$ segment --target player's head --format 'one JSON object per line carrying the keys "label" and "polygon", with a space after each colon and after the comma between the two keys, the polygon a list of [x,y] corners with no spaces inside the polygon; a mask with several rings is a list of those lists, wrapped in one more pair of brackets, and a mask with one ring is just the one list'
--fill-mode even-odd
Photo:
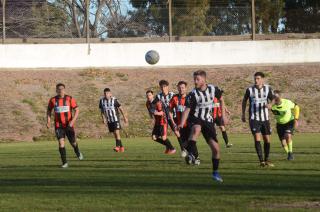
{"label": "player's head", "polygon": [[159,82],[159,86],[161,90],[162,93],[167,94],[169,93],[169,82],[165,80],[160,80]]}
{"label": "player's head", "polygon": [[200,88],[206,84],[206,72],[202,70],[198,70],[193,73],[193,74],[195,86],[196,88]]}
{"label": "player's head", "polygon": [[112,94],[110,88],[105,88],[104,90],[104,94],[105,98],[111,98],[112,96]]}
{"label": "player's head", "polygon": [[279,105],[280,103],[281,105],[281,91],[279,90],[275,90],[274,93],[274,100],[275,104]]}
{"label": "player's head", "polygon": [[62,96],[64,96],[65,92],[65,85],[62,83],[58,83],[56,86],[56,91],[57,95]]}
{"label": "player's head", "polygon": [[153,91],[152,90],[148,90],[147,92],[146,90],[146,96],[147,100],[151,102],[154,98]]}
{"label": "player's head", "polygon": [[187,83],[184,81],[179,81],[177,85],[177,89],[180,95],[185,95],[187,91]]}
{"label": "player's head", "polygon": [[256,86],[260,86],[264,84],[264,82],[265,74],[262,72],[257,72],[254,74],[254,78],[255,84]]}

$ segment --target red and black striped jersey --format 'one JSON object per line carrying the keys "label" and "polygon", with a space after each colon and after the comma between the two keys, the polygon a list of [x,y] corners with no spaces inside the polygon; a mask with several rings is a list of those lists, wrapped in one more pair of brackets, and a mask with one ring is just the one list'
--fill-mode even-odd
{"label": "red and black striped jersey", "polygon": [[154,114],[155,109],[154,102],[155,101],[151,101],[151,102],[147,100],[146,102],[146,106],[150,116],[152,118]]}
{"label": "red and black striped jersey", "polygon": [[[169,107],[171,111],[176,111],[176,117],[174,119],[176,124],[179,125],[181,122],[182,114],[185,110],[186,97],[184,97],[178,94],[175,94],[171,99],[169,103]],[[185,126],[183,127],[186,127],[186,123]]]}
{"label": "red and black striped jersey", "polygon": [[63,97],[55,96],[50,99],[48,105],[48,110],[51,114],[51,112],[54,108],[55,120],[55,128],[63,128],[67,127],[69,123],[72,119],[72,110],[77,108],[78,107],[76,102],[75,99],[68,95],[66,95]]}
{"label": "red and black striped jersey", "polygon": [[165,111],[165,107],[161,101],[156,101],[155,104],[155,111],[158,112],[164,112],[162,116],[158,115],[154,115],[155,121],[155,125],[165,125],[167,124],[167,120]]}
{"label": "red and black striped jersey", "polygon": [[214,99],[213,112],[213,117],[214,119],[219,118],[223,117],[222,116],[222,108],[220,103],[220,99],[219,99],[215,97]]}

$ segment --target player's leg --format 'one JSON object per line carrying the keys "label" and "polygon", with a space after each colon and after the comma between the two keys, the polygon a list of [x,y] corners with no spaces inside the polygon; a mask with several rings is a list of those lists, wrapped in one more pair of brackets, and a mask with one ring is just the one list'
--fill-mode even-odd
{"label": "player's leg", "polygon": [[286,153],[287,155],[289,151],[288,146],[288,145],[285,133],[283,126],[284,125],[277,124],[276,126],[277,132],[279,139],[281,142],[281,144]]}
{"label": "player's leg", "polygon": [[250,128],[253,135],[255,148],[258,158],[260,162],[260,165],[263,166],[265,165],[265,163],[263,159],[263,155],[262,151],[261,142],[262,138],[260,126],[258,122],[254,120],[250,120]]}
{"label": "player's leg", "polygon": [[194,164],[199,165],[200,163],[199,155],[196,143],[197,140],[200,135],[201,131],[201,125],[197,124],[192,124],[188,142],[186,148],[188,152],[188,154],[185,158],[187,164]]}
{"label": "player's leg", "polygon": [[76,141],[76,138],[74,128],[70,127],[69,126],[66,130],[66,135],[69,141],[69,142],[73,148],[76,155],[79,160],[83,160],[84,159],[83,155],[80,151],[78,144]]}
{"label": "player's leg", "polygon": [[58,142],[60,157],[61,157],[62,165],[61,167],[63,168],[67,168],[68,166],[67,160],[66,157],[65,140],[65,129],[61,128],[57,128],[55,131]]}
{"label": "player's leg", "polygon": [[188,151],[186,150],[188,142],[190,131],[191,130],[187,127],[183,127],[185,128],[180,129],[179,134],[180,132],[181,143],[182,149],[181,153],[181,157],[184,158],[188,155]]}
{"label": "player's leg", "polygon": [[212,158],[211,156],[212,162],[212,166],[213,170],[212,177],[215,181],[222,182],[224,181],[222,179],[218,172],[220,160],[220,149],[218,141],[216,132],[213,123],[206,123],[202,125],[202,127],[201,131],[206,141],[210,148],[212,153]]}
{"label": "player's leg", "polygon": [[222,123],[219,127],[222,133],[223,138],[225,142],[226,147],[229,148],[233,146],[231,145],[233,144],[229,143],[228,135],[225,127]]}
{"label": "player's leg", "polygon": [[271,129],[270,122],[268,121],[266,121],[262,123],[261,132],[263,137],[264,145],[264,152],[265,158],[264,156],[265,163],[267,166],[272,167],[275,165],[271,163],[269,159],[270,150],[271,142]]}
{"label": "player's leg", "polygon": [[167,136],[168,129],[168,125],[167,124],[163,124],[165,125],[162,125],[162,137],[161,135],[163,142],[164,140],[165,146],[166,144],[166,149],[165,153],[168,154],[175,154],[176,152],[175,148],[172,145],[170,141]]}
{"label": "player's leg", "polygon": [[171,119],[168,120],[168,125],[169,125],[171,129],[174,133],[177,138],[180,148],[181,151],[185,150],[184,149],[182,143],[183,145],[183,142],[181,138],[181,136],[179,130],[178,130],[173,126],[175,125]]}
{"label": "player's leg", "polygon": [[116,148],[115,146],[114,151],[119,152],[123,152],[124,150],[124,148],[121,140],[120,131],[119,129],[115,129],[113,135],[114,133],[114,137],[116,142]]}
{"label": "player's leg", "polygon": [[288,158],[286,159],[291,160],[295,159],[293,157],[293,147],[292,134],[288,132],[287,134],[286,132],[286,140],[288,147]]}

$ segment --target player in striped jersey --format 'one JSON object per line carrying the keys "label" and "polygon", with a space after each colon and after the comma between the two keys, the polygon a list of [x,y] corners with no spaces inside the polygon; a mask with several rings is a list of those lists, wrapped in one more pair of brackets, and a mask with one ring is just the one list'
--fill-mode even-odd
{"label": "player in striped jersey", "polygon": [[127,124],[128,120],[121,105],[116,98],[112,96],[111,90],[109,88],[105,88],[104,91],[104,97],[100,99],[99,106],[103,123],[108,126],[109,132],[113,133],[116,141],[116,145],[113,150],[116,152],[124,152],[124,148],[121,139],[120,132],[121,128],[119,112],[122,114],[125,124]]}
{"label": "player in striped jersey", "polygon": [[[256,72],[254,75],[255,84],[247,89],[244,96],[242,103],[242,121],[246,123],[246,117],[245,115],[247,102],[249,99],[249,116],[250,120],[249,122],[252,134],[254,138],[255,144],[255,148],[260,162],[260,166],[268,166],[272,167],[274,166],[269,160],[270,146],[270,142],[271,128],[269,120],[269,108],[271,108],[270,102],[273,100],[273,92],[272,88],[268,85],[264,84],[264,80],[265,76],[262,72]],[[264,159],[263,156],[261,142],[262,137],[264,141]]]}
{"label": "player in striped jersey", "polygon": [[[212,178],[219,182],[223,182],[223,181],[218,172],[220,157],[220,150],[216,133],[213,121],[212,113],[213,103],[215,97],[221,99],[221,104],[224,108],[224,101],[222,95],[222,91],[217,87],[206,82],[206,72],[202,70],[199,70],[193,73],[194,79],[195,87],[189,94],[187,98],[186,108],[183,113],[181,122],[179,126],[181,130],[188,119],[188,124],[191,128],[191,132],[189,138],[189,144],[193,145],[193,147],[189,153],[193,154],[196,158],[196,151],[194,150],[194,146],[198,137],[202,133],[211,150],[212,154],[212,163],[213,169]],[[222,120],[225,114],[224,109],[222,112]]]}
{"label": "player in striped jersey", "polygon": [[147,108],[150,116],[153,120],[154,124],[154,127],[152,133],[152,139],[157,142],[165,146],[166,147],[165,154],[174,154],[176,151],[174,147],[172,145],[170,141],[167,137],[167,127],[168,127],[166,115],[164,108],[165,108],[163,102],[154,98],[153,93],[153,91],[149,90],[146,93],[146,99],[147,97],[146,106]]}
{"label": "player in striped jersey", "polygon": [[173,119],[176,118],[176,112],[177,111],[173,110],[173,117],[170,116],[169,111],[170,111],[169,106],[170,101],[175,94],[174,93],[169,91],[169,82],[165,80],[161,80],[160,79],[159,84],[161,91],[156,97],[156,101],[160,100],[163,104],[165,108],[164,107],[165,114],[166,112],[167,123],[176,136],[178,140],[180,146],[181,152],[181,156],[185,158],[185,154],[184,149],[182,145],[182,140],[180,139],[180,135],[179,130],[174,126],[176,126]]}
{"label": "player in striped jersey", "polygon": [[292,137],[294,131],[298,126],[298,122],[300,111],[300,109],[298,105],[287,99],[285,99],[281,97],[281,93],[279,90],[275,90],[274,93],[274,105],[273,105],[271,110],[275,116],[277,123],[277,132],[282,145],[287,154],[287,159],[290,160],[294,160],[293,156]]}
{"label": "player in striped jersey", "polygon": [[223,108],[222,108],[220,103],[220,99],[216,98],[214,98],[213,115],[213,117],[215,125],[219,127],[222,133],[223,138],[225,142],[227,148],[233,147],[232,146],[231,142],[230,144],[229,141],[228,136],[226,131],[225,124],[222,118],[222,110],[225,110],[225,114],[226,112],[229,116],[230,115],[230,111],[228,110],[226,106]]}
{"label": "player in striped jersey", "polygon": [[[68,166],[66,157],[65,140],[66,135],[68,139],[73,148],[75,153],[79,160],[83,160],[83,156],[79,149],[75,134],[74,126],[78,116],[79,112],[78,106],[74,98],[70,96],[65,94],[65,85],[61,83],[56,85],[56,91],[57,95],[49,100],[47,111],[47,127],[49,130],[51,123],[51,116],[52,110],[54,110],[55,118],[54,117],[55,123],[55,131],[59,144],[59,150],[62,162],[62,168],[67,168]],[[71,112],[75,111],[74,116]]]}
{"label": "player in striped jersey", "polygon": [[[177,89],[179,93],[173,96],[170,101],[169,104],[170,116],[171,120],[174,120],[175,129],[175,131],[177,126],[181,123],[181,118],[182,114],[185,109],[186,96],[187,88],[187,83],[184,81],[180,81],[179,83],[178,81]],[[181,145],[181,155],[184,159],[187,155],[187,151],[186,149],[189,136],[190,129],[188,127],[186,123],[183,128],[179,130],[179,137]],[[198,166],[200,164],[200,160],[198,158],[197,163]],[[173,119],[173,114],[175,111],[176,115]]]}

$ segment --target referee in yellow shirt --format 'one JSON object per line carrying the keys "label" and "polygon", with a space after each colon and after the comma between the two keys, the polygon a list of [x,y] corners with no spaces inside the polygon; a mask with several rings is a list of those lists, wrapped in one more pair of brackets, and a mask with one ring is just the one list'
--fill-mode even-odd
{"label": "referee in yellow shirt", "polygon": [[289,160],[293,160],[292,139],[293,132],[298,126],[298,122],[300,111],[300,109],[298,105],[287,99],[285,99],[281,97],[281,93],[279,90],[275,90],[274,93],[274,103],[272,106],[271,110],[275,116],[277,123],[277,132],[280,140],[284,149],[288,155],[287,159]]}

